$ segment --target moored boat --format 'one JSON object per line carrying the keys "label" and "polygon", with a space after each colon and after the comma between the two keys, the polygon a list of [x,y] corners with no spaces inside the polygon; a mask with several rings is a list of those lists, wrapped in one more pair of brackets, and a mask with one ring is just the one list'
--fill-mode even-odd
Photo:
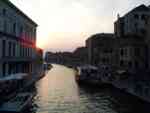
{"label": "moored boat", "polygon": [[17,113],[23,111],[31,102],[34,96],[34,94],[33,93],[23,92],[24,93],[20,93],[15,97],[8,101],[3,103],[0,107],[0,112],[16,112]]}
{"label": "moored boat", "polygon": [[101,80],[100,81],[100,76],[98,72],[98,68],[94,66],[86,65],[88,66],[82,66],[78,67],[79,76],[78,77],[79,80],[77,81],[82,82],[93,83],[96,84],[94,83],[98,84],[97,83],[99,84]]}

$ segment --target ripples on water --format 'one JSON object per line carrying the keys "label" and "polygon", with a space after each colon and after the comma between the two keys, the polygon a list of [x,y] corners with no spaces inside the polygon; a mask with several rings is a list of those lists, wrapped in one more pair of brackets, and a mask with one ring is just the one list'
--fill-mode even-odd
{"label": "ripples on water", "polygon": [[127,94],[122,93],[117,90],[113,88],[97,88],[85,86],[83,87],[78,87],[78,86],[75,81],[74,71],[65,67],[57,65],[55,65],[53,69],[49,71],[45,78],[39,81],[36,85],[37,94],[35,98],[34,97],[32,112],[36,113],[146,113],[144,110],[144,112],[140,109],[137,108],[141,107],[141,104],[137,105],[137,101],[139,104],[139,100],[135,99],[131,96],[125,95]]}

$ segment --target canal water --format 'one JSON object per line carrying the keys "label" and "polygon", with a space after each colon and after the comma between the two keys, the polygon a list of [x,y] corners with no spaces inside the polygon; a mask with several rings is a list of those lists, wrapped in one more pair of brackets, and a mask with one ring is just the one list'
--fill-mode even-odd
{"label": "canal water", "polygon": [[[149,113],[143,106],[142,102],[139,101],[141,100],[136,99],[129,95],[117,90],[117,89],[110,87],[99,87],[95,88],[95,86],[91,87],[85,85],[83,86],[78,86],[78,85],[75,80],[75,72],[70,68],[65,67],[60,65],[53,65],[53,68],[48,72],[47,72],[46,76],[37,83],[35,87],[36,95],[32,103],[31,113]],[[146,106],[145,104],[144,107]]]}

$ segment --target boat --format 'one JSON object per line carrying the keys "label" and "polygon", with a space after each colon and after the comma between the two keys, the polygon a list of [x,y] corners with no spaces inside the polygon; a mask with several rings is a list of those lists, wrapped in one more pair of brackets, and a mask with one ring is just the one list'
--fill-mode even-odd
{"label": "boat", "polygon": [[94,66],[86,65],[88,66],[82,66],[78,67],[79,77],[78,75],[79,79],[78,77],[79,81],[80,81],[92,83],[99,83],[100,81],[100,77],[98,72],[98,68]]}
{"label": "boat", "polygon": [[9,100],[10,98],[11,97],[17,94],[15,93],[22,89],[29,80],[29,74],[25,73],[15,73],[17,74],[12,74],[8,76],[0,78],[0,98],[2,102],[6,100]]}
{"label": "boat", "polygon": [[31,102],[34,96],[34,94],[32,93],[26,92],[22,92],[24,93],[20,93],[16,96],[8,101],[3,103],[0,107],[0,112],[13,112],[18,113],[24,110],[27,106],[31,104]]}

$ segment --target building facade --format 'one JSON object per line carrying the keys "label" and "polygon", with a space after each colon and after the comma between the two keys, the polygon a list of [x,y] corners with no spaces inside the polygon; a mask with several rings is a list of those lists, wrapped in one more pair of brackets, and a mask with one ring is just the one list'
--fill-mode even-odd
{"label": "building facade", "polygon": [[119,37],[126,36],[131,35],[129,36],[133,35],[137,37],[144,37],[146,36],[148,32],[147,31],[147,27],[150,15],[150,9],[149,7],[144,5],[140,5],[129,12],[122,17],[121,18],[118,14],[118,20],[115,22],[114,27],[114,31],[116,36]]}
{"label": "building facade", "polygon": [[[86,47],[80,47],[76,48],[73,52],[73,55],[76,59],[77,62],[75,63],[78,65],[84,65],[88,64],[88,56],[87,58],[88,54],[87,49]],[[74,60],[74,62],[75,62],[75,61]]]}
{"label": "building facade", "polygon": [[134,73],[135,72],[139,70],[146,70],[150,69],[150,62],[149,58],[150,54],[150,8],[144,5],[140,5],[132,10],[122,17],[118,16],[118,20],[114,23],[114,28],[115,32],[113,36],[113,34],[96,34],[92,36],[86,40],[86,45],[88,49],[88,60],[90,64],[101,67],[109,67],[118,70],[126,70]]}
{"label": "building facade", "polygon": [[37,53],[36,46],[36,30],[37,24],[34,22],[27,16],[14,5],[8,0],[0,0],[0,76],[2,77],[7,76],[14,73],[30,73],[34,72],[34,67],[36,56],[36,51]]}
{"label": "building facade", "polygon": [[110,64],[114,64],[110,61],[115,61],[110,58],[114,58],[115,57],[111,57],[114,55],[113,50],[113,46],[115,45],[114,40],[114,35],[112,34],[106,34],[100,33],[102,34],[96,34],[92,36],[86,40],[86,45],[88,53],[88,63],[92,65],[99,66],[99,65],[102,66],[102,65],[104,66],[108,65],[107,66]]}
{"label": "building facade", "polygon": [[[132,70],[133,71],[142,69],[150,69],[150,64],[149,57],[150,51],[149,53],[150,47],[149,48],[150,42],[149,44],[150,36],[149,32],[150,26],[149,24],[150,20],[150,9],[149,7],[142,4],[142,5],[139,6],[133,9],[122,17],[119,17],[118,15],[118,19],[114,24],[115,35],[117,39],[118,43],[118,54],[119,58],[117,59],[121,60],[118,62],[118,67],[124,69]],[[120,61],[120,65],[119,67],[119,63]]]}
{"label": "building facade", "polygon": [[140,38],[141,39],[137,39],[137,37],[127,37],[125,38],[121,38],[117,39],[116,56],[117,60],[116,64],[117,70],[125,70],[132,73],[137,73],[135,72],[143,70],[148,69],[148,61],[147,63],[148,59],[147,54],[148,50],[147,45],[144,40]]}

